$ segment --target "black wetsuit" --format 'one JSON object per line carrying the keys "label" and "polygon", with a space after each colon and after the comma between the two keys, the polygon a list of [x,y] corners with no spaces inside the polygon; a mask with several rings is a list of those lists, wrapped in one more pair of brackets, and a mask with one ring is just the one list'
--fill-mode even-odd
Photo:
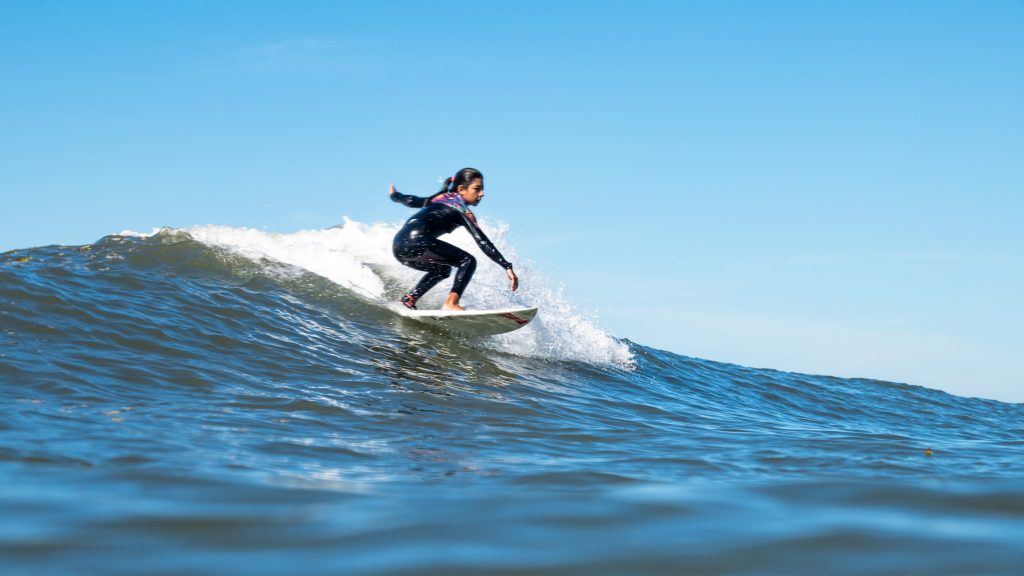
{"label": "black wetsuit", "polygon": [[505,260],[477,224],[474,215],[468,209],[464,211],[453,205],[455,199],[449,198],[449,203],[443,202],[445,193],[424,198],[395,192],[391,196],[392,200],[420,210],[408,220],[396,235],[393,242],[393,254],[402,264],[427,273],[410,293],[414,302],[438,283],[449,276],[453,267],[457,269],[452,291],[461,296],[475,272],[476,260],[473,256],[457,247],[438,239],[438,236],[449,233],[462,226],[466,228],[483,252],[502,268],[510,269],[513,265]]}

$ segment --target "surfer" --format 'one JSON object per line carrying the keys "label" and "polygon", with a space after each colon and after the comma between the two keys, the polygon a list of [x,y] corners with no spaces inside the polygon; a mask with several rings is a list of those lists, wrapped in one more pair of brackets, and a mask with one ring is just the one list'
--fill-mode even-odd
{"label": "surfer", "polygon": [[453,268],[457,270],[451,292],[441,308],[445,310],[464,310],[459,301],[476,269],[476,259],[464,250],[438,239],[440,235],[449,233],[461,226],[465,227],[483,252],[506,271],[513,291],[518,289],[518,279],[512,268],[479,227],[470,206],[477,206],[484,196],[483,176],[477,169],[464,168],[443,183],[440,191],[429,197],[420,197],[399,193],[392,183],[390,190],[391,200],[420,210],[409,219],[396,235],[393,242],[393,254],[402,264],[426,273],[416,286],[399,301],[408,308],[416,309],[416,301],[442,280],[449,277]]}

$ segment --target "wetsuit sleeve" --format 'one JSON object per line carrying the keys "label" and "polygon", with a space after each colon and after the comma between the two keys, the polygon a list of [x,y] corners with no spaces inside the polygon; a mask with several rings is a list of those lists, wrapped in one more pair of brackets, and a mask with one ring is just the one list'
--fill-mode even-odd
{"label": "wetsuit sleeve", "polygon": [[514,266],[504,258],[489,239],[475,222],[463,213],[459,212],[463,220],[463,224],[470,233],[473,238],[482,251],[497,264],[505,269],[510,269]]}
{"label": "wetsuit sleeve", "polygon": [[427,197],[420,197],[412,195],[407,195],[396,191],[391,194],[391,200],[411,208],[423,208],[433,196]]}

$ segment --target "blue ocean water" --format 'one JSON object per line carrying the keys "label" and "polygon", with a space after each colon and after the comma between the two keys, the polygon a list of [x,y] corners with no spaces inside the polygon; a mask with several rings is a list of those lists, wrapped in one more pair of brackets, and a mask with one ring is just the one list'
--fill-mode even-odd
{"label": "blue ocean water", "polygon": [[107,237],[90,246],[45,246],[0,255],[0,574],[1020,574],[1024,565],[1024,405],[961,397],[917,386],[754,369],[680,355],[609,336],[526,268],[523,294],[508,295],[500,275],[481,268],[466,303],[541,304],[535,324],[508,336],[468,342],[395,315],[388,305],[413,276],[388,261],[386,246],[393,227],[348,222],[337,229],[284,235],[217,227]]}

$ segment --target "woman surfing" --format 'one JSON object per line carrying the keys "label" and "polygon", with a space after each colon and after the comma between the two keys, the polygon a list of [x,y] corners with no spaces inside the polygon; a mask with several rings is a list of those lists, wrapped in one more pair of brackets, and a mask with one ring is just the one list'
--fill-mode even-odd
{"label": "woman surfing", "polygon": [[482,251],[506,271],[513,291],[518,289],[518,279],[512,268],[479,227],[475,216],[469,207],[478,205],[484,196],[483,174],[473,168],[464,168],[444,182],[440,191],[429,197],[420,197],[398,193],[393,184],[389,187],[391,199],[412,208],[420,208],[397,233],[393,242],[393,254],[402,264],[426,273],[416,286],[399,300],[408,308],[416,310],[416,302],[428,291],[451,274],[453,268],[457,270],[451,291],[443,305],[442,310],[464,310],[459,301],[476,270],[476,258],[459,248],[437,238],[453,231],[460,226],[465,227]]}

